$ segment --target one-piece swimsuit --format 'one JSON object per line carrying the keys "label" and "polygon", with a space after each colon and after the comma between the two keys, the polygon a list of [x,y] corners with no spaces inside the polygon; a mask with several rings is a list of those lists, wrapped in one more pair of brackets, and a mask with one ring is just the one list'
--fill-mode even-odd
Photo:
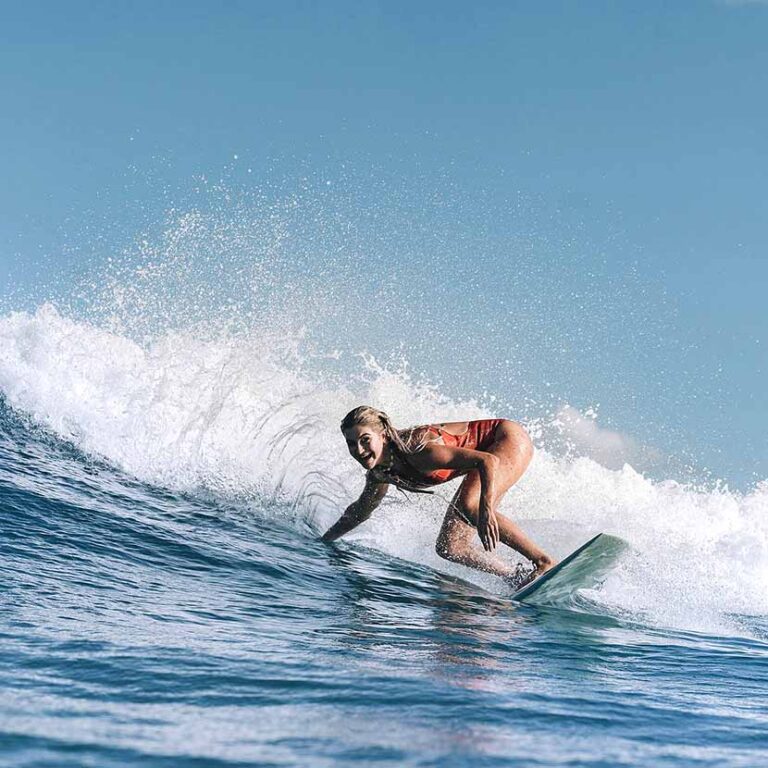
{"label": "one-piece swimsuit", "polygon": [[[445,430],[443,424],[418,427],[413,431],[426,430],[427,440],[442,438],[444,444],[454,447],[482,451],[487,450],[495,441],[495,433],[498,426],[504,419],[487,419],[468,422],[467,430],[463,434],[455,435]],[[439,469],[428,472],[421,472],[406,463],[396,475],[391,475],[393,484],[398,485],[398,480],[406,481],[400,486],[410,490],[418,490],[450,481],[465,472],[455,469]]]}

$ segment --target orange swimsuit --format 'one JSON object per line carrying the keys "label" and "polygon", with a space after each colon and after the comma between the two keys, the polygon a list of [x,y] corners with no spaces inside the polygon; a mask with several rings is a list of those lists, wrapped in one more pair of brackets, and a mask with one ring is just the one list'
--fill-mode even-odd
{"label": "orange swimsuit", "polygon": [[[467,431],[459,435],[455,435],[442,429],[442,426],[430,425],[426,427],[428,433],[432,433],[438,438],[442,438],[445,445],[462,448],[481,451],[486,450],[494,443],[496,429],[503,419],[488,419],[468,422]],[[403,485],[411,490],[417,490],[413,486],[421,487],[437,485],[447,482],[462,474],[462,470],[448,469],[440,469],[425,473],[417,470],[409,465],[405,465],[406,472],[398,473],[398,478],[406,481]]]}

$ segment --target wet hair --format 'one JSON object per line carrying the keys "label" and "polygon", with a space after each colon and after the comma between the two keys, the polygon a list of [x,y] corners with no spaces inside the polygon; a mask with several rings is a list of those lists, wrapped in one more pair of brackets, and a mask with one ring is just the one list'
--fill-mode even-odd
{"label": "wet hair", "polygon": [[[359,425],[370,426],[379,430],[389,439],[394,450],[406,465],[410,464],[406,457],[422,450],[430,442],[427,438],[428,430],[423,427],[416,427],[399,430],[394,427],[388,415],[384,412],[369,406],[359,406],[345,415],[340,426],[342,432]],[[412,481],[397,475],[391,472],[373,469],[374,475],[385,481],[393,483],[399,487],[416,492],[431,493]]]}
{"label": "wet hair", "polygon": [[358,425],[372,426],[385,434],[393,444],[397,452],[404,455],[411,454],[421,449],[423,445],[413,447],[413,429],[401,430],[395,429],[388,415],[384,412],[369,406],[359,406],[347,414],[341,422],[341,428],[342,432]]}

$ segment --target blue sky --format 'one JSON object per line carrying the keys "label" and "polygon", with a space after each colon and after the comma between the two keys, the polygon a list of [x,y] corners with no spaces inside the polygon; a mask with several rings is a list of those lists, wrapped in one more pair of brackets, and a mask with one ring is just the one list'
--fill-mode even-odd
{"label": "blue sky", "polygon": [[[269,177],[354,178],[358,188],[371,178],[370,206],[379,190],[411,201],[429,189],[455,189],[454,211],[464,212],[486,277],[499,271],[505,237],[519,244],[527,235],[544,277],[555,275],[567,241],[582,249],[566,270],[575,293],[587,293],[596,270],[604,295],[623,280],[599,333],[627,334],[606,359],[592,351],[582,371],[531,356],[531,369],[577,408],[600,402],[610,425],[673,451],[660,425],[676,422],[703,463],[738,485],[768,475],[768,397],[764,383],[768,322],[765,306],[768,229],[768,106],[763,94],[768,63],[768,2],[653,2],[439,2],[241,2],[27,3],[6,6],[0,36],[0,136],[4,185],[0,186],[0,275],[8,293],[17,286],[34,286],[56,269],[74,269],[99,239],[131,239],[161,209],[170,189],[184,189],[203,173],[244,189]],[[520,230],[511,236],[514,222],[477,231],[484,212],[516,200]],[[429,252],[429,237],[424,251],[437,281],[450,281],[462,253]],[[546,353],[551,328],[529,316],[523,325]],[[632,381],[634,411],[613,395],[623,374]],[[427,231],[435,209],[426,206],[414,216]],[[669,339],[637,341],[649,326]],[[600,367],[617,369],[616,377],[586,374]],[[398,257],[404,275],[411,266],[404,247]],[[449,287],[436,292],[457,302]],[[433,227],[451,228],[437,216]],[[475,388],[488,384],[479,373]]]}

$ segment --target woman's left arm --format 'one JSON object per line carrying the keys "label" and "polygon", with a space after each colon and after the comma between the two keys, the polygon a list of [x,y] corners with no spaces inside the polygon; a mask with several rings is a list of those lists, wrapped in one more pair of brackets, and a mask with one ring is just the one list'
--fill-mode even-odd
{"label": "woman's left arm", "polygon": [[495,475],[501,460],[493,454],[487,452],[442,445],[429,444],[416,453],[409,455],[408,460],[415,468],[423,472],[429,472],[441,469],[452,469],[462,471],[478,470],[481,483],[481,489],[477,528],[482,544],[487,551],[493,550],[500,540],[493,502],[495,495],[494,483]]}

